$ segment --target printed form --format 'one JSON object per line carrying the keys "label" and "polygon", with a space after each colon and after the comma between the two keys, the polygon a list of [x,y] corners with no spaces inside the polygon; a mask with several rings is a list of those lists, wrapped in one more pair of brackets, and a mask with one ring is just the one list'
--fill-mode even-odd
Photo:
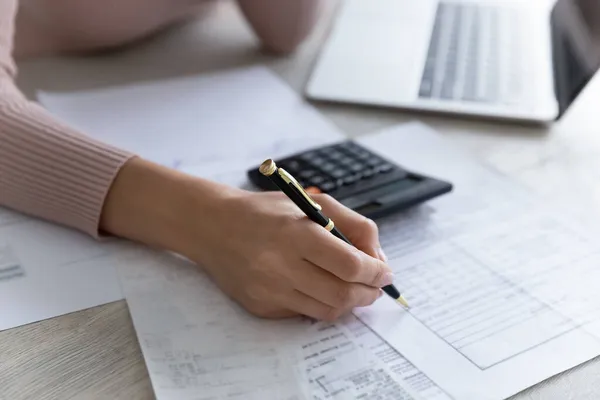
{"label": "printed form", "polygon": [[182,258],[161,252],[154,252],[140,247],[123,252],[120,259],[120,277],[157,399],[199,400],[232,399],[323,400],[327,399],[436,400],[448,399],[435,385],[423,377],[391,348],[371,351],[382,344],[357,318],[350,317],[336,325],[304,319],[273,321],[254,318],[223,294],[197,266]]}
{"label": "printed form", "polygon": [[600,281],[598,233],[583,229],[574,216],[564,210],[546,207],[544,198],[537,200],[452,146],[427,128],[414,124],[411,129],[399,128],[359,140],[363,144],[411,169],[452,181],[456,191],[413,210],[381,221],[379,225],[383,246],[396,276],[396,280],[411,306],[408,311],[400,310],[393,301],[380,301],[371,307],[357,310],[356,315],[455,399],[494,400],[503,399],[600,354],[600,296],[596,285]]}

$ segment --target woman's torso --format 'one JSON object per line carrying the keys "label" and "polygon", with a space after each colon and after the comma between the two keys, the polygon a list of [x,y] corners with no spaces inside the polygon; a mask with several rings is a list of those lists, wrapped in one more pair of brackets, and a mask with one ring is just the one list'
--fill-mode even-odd
{"label": "woman's torso", "polygon": [[15,41],[15,55],[19,57],[68,51],[84,51],[121,45],[146,36],[178,20],[204,11],[213,4],[215,0],[21,0],[17,17]]}

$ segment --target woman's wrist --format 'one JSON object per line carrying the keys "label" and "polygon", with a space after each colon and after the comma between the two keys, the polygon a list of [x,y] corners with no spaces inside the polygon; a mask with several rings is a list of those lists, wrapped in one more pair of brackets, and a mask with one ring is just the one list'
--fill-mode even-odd
{"label": "woman's wrist", "polygon": [[125,164],[117,176],[108,194],[101,217],[100,229],[109,234],[175,252],[188,257],[195,257],[195,253],[202,244],[202,231],[207,232],[217,223],[224,200],[241,195],[244,191],[202,179],[193,177],[139,158],[134,158]]}

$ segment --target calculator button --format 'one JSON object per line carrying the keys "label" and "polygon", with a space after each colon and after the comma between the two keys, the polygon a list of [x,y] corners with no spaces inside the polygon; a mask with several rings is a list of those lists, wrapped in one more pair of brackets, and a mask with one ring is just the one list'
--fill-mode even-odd
{"label": "calculator button", "polygon": [[357,157],[363,156],[371,156],[371,154],[367,151],[361,148],[355,147],[353,147],[347,150],[352,154]]}
{"label": "calculator button", "polygon": [[340,163],[344,165],[350,165],[354,163],[355,162],[353,158],[346,156],[345,156],[339,160],[339,164]]}
{"label": "calculator button", "polygon": [[367,164],[372,167],[376,167],[384,163],[381,159],[374,157],[371,158],[367,160],[366,161]]}
{"label": "calculator button", "polygon": [[287,164],[288,168],[292,171],[296,171],[300,170],[301,166],[299,162],[295,160],[290,160]]}
{"label": "calculator button", "polygon": [[349,166],[349,167],[352,172],[359,172],[363,170],[364,168],[365,167],[361,164],[357,163],[354,163]]}
{"label": "calculator button", "polygon": [[363,178],[367,179],[368,178],[372,177],[375,173],[374,169],[368,168],[364,170],[363,169],[362,174]]}
{"label": "calculator button", "polygon": [[319,175],[316,175],[309,179],[309,181],[311,184],[312,185],[318,185],[325,181],[325,179],[324,177]]}
{"label": "calculator button", "polygon": [[330,174],[333,178],[338,179],[342,178],[347,174],[345,170],[338,168],[330,172]]}
{"label": "calculator button", "polygon": [[300,178],[307,179],[317,174],[317,171],[309,169],[305,169],[307,170],[300,171],[298,175]]}
{"label": "calculator button", "polygon": [[298,161],[294,160],[290,160],[281,163],[281,168],[282,168],[292,173],[294,173],[300,170],[301,169],[301,165]]}
{"label": "calculator button", "polygon": [[309,162],[315,166],[319,166],[326,162],[327,161],[323,158],[319,156],[316,157],[310,160],[311,161]]}
{"label": "calculator button", "polygon": [[378,165],[376,168],[377,171],[381,173],[385,173],[390,171],[393,169],[392,165],[386,163],[384,164]]}
{"label": "calculator button", "polygon": [[302,154],[302,155],[299,156],[299,158],[307,162],[312,162],[314,159],[319,157],[317,153],[313,151]]}
{"label": "calculator button", "polygon": [[337,187],[336,183],[329,181],[325,181],[327,182],[323,182],[320,186],[320,189],[324,192],[328,192],[336,188]]}
{"label": "calculator button", "polygon": [[344,178],[343,181],[345,185],[349,185],[354,183],[358,181],[360,179],[360,175],[354,174],[352,175],[350,175]]}
{"label": "calculator button", "polygon": [[337,161],[345,157],[346,156],[342,153],[336,150],[331,150],[333,151],[328,152],[328,155],[329,159],[336,161]]}
{"label": "calculator button", "polygon": [[336,165],[332,163],[328,162],[326,162],[326,163],[320,166],[319,165],[320,169],[329,174],[331,174],[332,171],[336,169]]}

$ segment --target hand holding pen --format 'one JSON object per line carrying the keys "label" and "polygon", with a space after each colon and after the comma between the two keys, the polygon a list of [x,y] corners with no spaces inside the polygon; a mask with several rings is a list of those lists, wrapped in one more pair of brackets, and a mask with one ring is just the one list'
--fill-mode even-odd
{"label": "hand holding pen", "polygon": [[[352,242],[335,226],[334,220],[325,215],[322,211],[322,207],[304,190],[294,177],[282,168],[278,168],[275,162],[271,159],[267,159],[261,164],[260,169],[261,174],[270,178],[273,183],[305,213],[308,218],[322,227],[327,231],[350,246],[353,246]],[[382,290],[404,307],[408,307],[408,304],[396,287],[392,283],[391,278],[388,284],[384,285]],[[373,222],[363,217],[363,221],[376,231],[377,229]],[[355,254],[358,249],[354,251],[348,249],[350,252]],[[383,254],[380,247],[378,254]]]}
{"label": "hand holding pen", "polygon": [[[265,318],[279,318],[303,315],[319,320],[331,321],[351,312],[354,308],[369,306],[384,294],[381,288],[392,284],[393,275],[381,253],[377,225],[327,195],[313,195],[314,201],[321,206],[325,215],[335,222],[335,230],[330,231],[306,217],[305,213],[281,191],[253,192],[211,183],[197,197],[192,190],[180,203],[180,207],[191,207],[193,214],[176,230],[169,231],[175,243],[183,248],[174,250],[201,265],[223,292],[252,314]],[[353,245],[332,235],[331,231],[343,233]],[[214,196],[218,201],[197,201]],[[204,184],[202,180],[193,177],[194,184]]]}

